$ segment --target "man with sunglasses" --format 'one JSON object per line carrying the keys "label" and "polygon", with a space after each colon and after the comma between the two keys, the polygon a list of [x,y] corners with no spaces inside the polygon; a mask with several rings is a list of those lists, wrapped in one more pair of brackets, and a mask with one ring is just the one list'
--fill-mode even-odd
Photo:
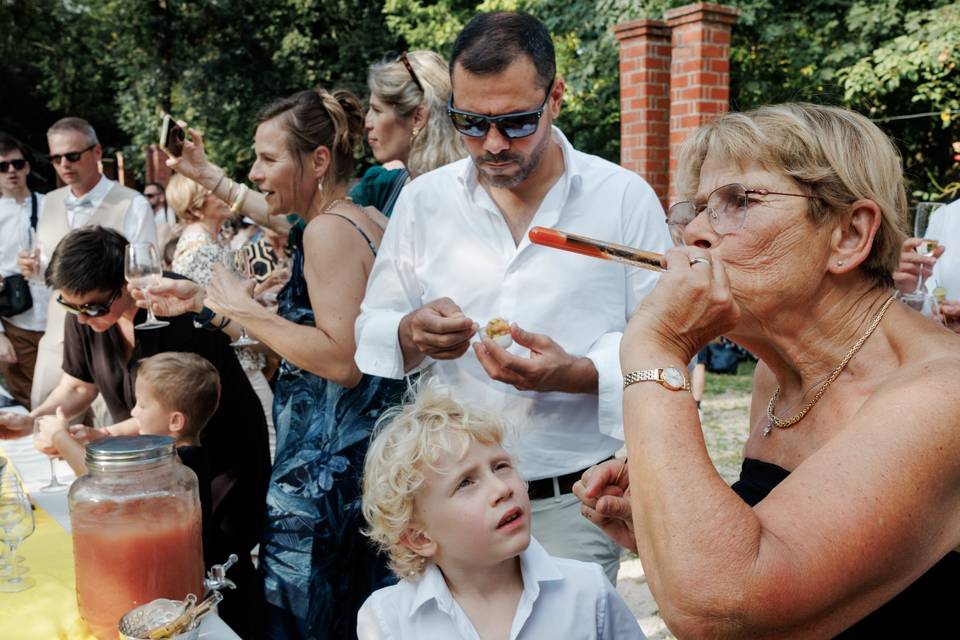
{"label": "man with sunglasses", "polygon": [[[583,470],[613,455],[622,445],[621,376],[617,354],[621,333],[638,300],[654,286],[655,274],[529,244],[526,233],[531,226],[545,226],[654,251],[663,252],[670,242],[662,208],[653,190],[638,176],[599,158],[576,151],[553,122],[560,112],[565,82],[556,73],[554,49],[547,29],[529,14],[506,12],[478,15],[461,31],[451,51],[452,94],[447,112],[472,157],[417,177],[401,192],[370,277],[356,330],[358,367],[366,373],[398,378],[427,366],[466,401],[481,403],[498,412],[519,433],[509,448],[517,457],[533,503],[532,533],[552,555],[599,562],[614,581],[619,564],[619,550],[582,517],[571,487]],[[506,350],[488,338],[480,328],[495,317],[510,321],[513,346]]]}
{"label": "man with sunglasses", "polygon": [[[225,538],[228,550],[245,559],[260,537],[270,465],[266,421],[263,408],[224,333],[196,328],[192,314],[168,317],[169,325],[154,329],[134,329],[146,318],[146,312],[138,308],[124,281],[124,260],[128,242],[118,231],[91,225],[68,233],[55,251],[46,274],[51,287],[58,291],[53,300],[67,312],[62,378],[47,399],[26,415],[0,412],[0,438],[18,437],[31,431],[34,418],[55,413],[58,407],[71,419],[82,416],[99,393],[105,401],[115,422],[107,432],[118,435],[137,434],[140,428],[130,413],[135,404],[136,367],[141,359],[168,351],[194,353],[210,361],[220,374],[222,393],[219,406],[199,436],[210,463],[213,517]],[[253,603],[240,600],[228,606],[241,621]],[[247,573],[240,572],[251,598],[255,581],[252,565],[247,561]]]}
{"label": "man with sunglasses", "polygon": [[[90,225],[102,225],[123,233],[130,242],[158,242],[152,209],[147,201],[137,192],[109,179],[100,172],[102,149],[94,129],[86,120],[76,117],[67,117],[55,122],[47,132],[50,160],[59,177],[66,186],[48,193],[42,211],[37,233],[40,256],[38,261],[32,253],[22,252],[20,258],[21,273],[28,277],[42,269],[60,242],[71,230]],[[52,299],[48,311],[46,333],[40,342],[31,393],[32,406],[38,406],[60,381],[63,344],[64,310]],[[108,419],[101,405],[97,411],[98,419]]]}
{"label": "man with sunglasses", "polygon": [[[32,192],[26,182],[31,169],[21,143],[7,133],[0,133],[0,276],[5,277],[19,274],[18,255],[21,250],[29,247],[43,201],[43,195]],[[46,325],[49,290],[41,280],[27,280],[33,302],[31,308],[19,314],[3,318],[0,327],[0,367],[5,388],[16,402],[28,408],[38,346]]]}

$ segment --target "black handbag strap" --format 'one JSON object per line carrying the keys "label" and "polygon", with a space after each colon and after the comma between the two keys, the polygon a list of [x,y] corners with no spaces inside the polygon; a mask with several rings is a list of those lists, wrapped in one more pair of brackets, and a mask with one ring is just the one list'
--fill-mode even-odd
{"label": "black handbag strap", "polygon": [[35,192],[31,192],[31,218],[30,223],[32,228],[36,231],[38,220],[38,200]]}

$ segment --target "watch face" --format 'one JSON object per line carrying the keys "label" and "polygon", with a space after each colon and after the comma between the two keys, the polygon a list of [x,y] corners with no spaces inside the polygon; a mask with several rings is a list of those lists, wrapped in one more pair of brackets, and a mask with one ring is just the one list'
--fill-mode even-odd
{"label": "watch face", "polygon": [[672,367],[664,368],[662,376],[664,381],[673,388],[677,390],[684,388],[686,383],[685,377],[679,369]]}

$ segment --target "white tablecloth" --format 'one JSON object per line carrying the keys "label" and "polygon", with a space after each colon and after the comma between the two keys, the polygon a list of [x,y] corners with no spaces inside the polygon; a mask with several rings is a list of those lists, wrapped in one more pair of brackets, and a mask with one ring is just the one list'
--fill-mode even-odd
{"label": "white tablecloth", "polygon": [[[8,462],[13,464],[21,476],[24,485],[35,504],[44,510],[69,532],[70,526],[66,490],[54,493],[41,492],[40,488],[48,483],[50,478],[50,470],[48,458],[32,446],[32,435],[20,439],[3,441],[2,446],[7,455]],[[205,617],[200,626],[200,638],[204,640],[241,640],[215,613]],[[76,476],[64,461],[58,459],[56,468],[59,480],[65,484],[70,484]],[[4,410],[25,413],[21,407]],[[228,591],[224,597],[230,597]]]}

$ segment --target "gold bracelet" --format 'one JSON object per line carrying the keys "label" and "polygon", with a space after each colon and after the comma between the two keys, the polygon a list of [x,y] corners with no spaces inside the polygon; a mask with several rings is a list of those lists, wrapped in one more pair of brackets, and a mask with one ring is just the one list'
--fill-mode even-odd
{"label": "gold bracelet", "polygon": [[242,205],[247,193],[250,189],[244,184],[240,184],[239,192],[236,199],[230,208],[231,213],[236,214],[240,209]]}

